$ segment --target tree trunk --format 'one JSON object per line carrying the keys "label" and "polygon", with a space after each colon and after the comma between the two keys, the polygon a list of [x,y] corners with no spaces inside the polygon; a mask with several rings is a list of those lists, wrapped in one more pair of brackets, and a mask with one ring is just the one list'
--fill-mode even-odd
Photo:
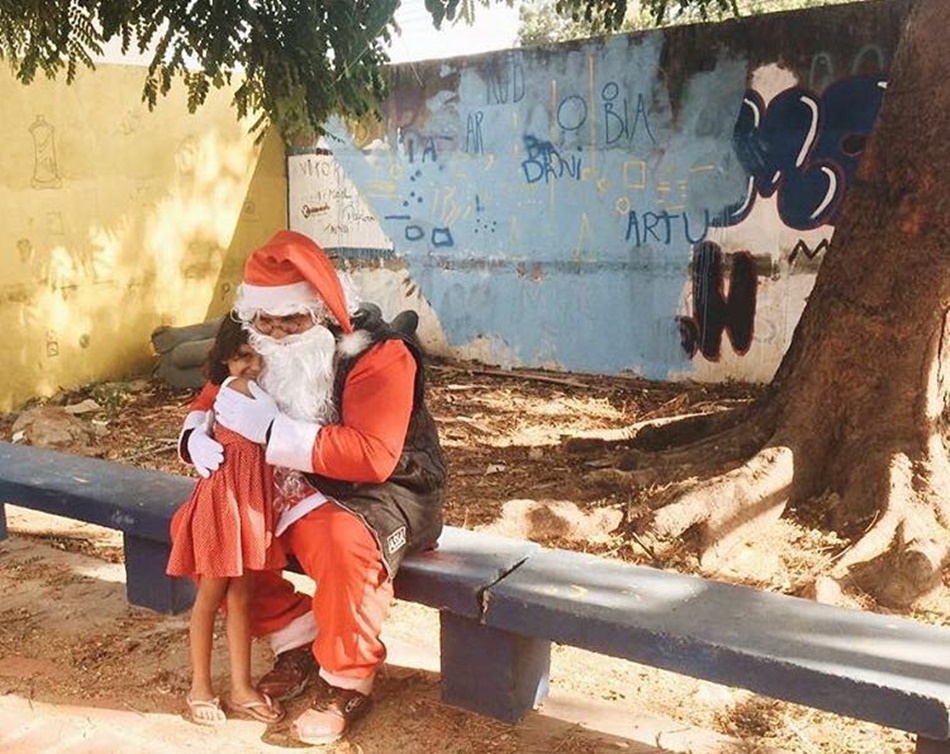
{"label": "tree trunk", "polygon": [[840,502],[828,515],[828,524],[850,536],[865,530],[838,565],[833,576],[856,580],[884,604],[906,605],[936,585],[950,549],[950,476],[942,437],[950,373],[950,247],[950,69],[950,1],[918,0],[905,23],[880,116],[864,155],[856,182],[851,185],[828,252],[791,344],[770,387],[769,396],[749,423],[754,431],[771,437],[745,465],[685,494],[651,514],[651,522],[661,535],[678,535],[691,526],[700,525],[705,555],[714,554],[728,536],[749,520],[820,495]]}

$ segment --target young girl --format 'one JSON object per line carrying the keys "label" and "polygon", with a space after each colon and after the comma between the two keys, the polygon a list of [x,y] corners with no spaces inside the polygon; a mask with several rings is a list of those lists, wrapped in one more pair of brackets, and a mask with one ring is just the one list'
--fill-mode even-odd
{"label": "young girl", "polygon": [[[228,641],[231,688],[228,711],[270,724],[283,719],[284,711],[278,703],[255,689],[251,679],[251,637],[248,607],[253,571],[283,567],[287,563],[274,535],[273,478],[262,447],[219,425],[214,430],[215,439],[223,446],[227,460],[218,471],[198,481],[190,498],[177,510],[171,522],[172,548],[167,569],[169,575],[195,577],[198,586],[189,629],[192,683],[186,700],[193,723],[218,726],[227,718],[211,683],[211,656],[215,615],[222,603],[226,606],[226,629]],[[236,389],[250,396],[246,385],[262,371],[262,357],[247,343],[247,333],[231,317],[225,317],[209,352],[204,371],[209,381],[191,405],[192,410],[211,410],[219,389]]]}

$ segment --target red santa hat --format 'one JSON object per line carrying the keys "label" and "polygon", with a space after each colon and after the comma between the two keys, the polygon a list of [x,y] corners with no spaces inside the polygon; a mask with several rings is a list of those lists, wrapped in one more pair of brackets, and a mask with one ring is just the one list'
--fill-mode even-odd
{"label": "red santa hat", "polygon": [[248,257],[245,265],[243,282],[239,287],[234,309],[242,319],[251,319],[257,311],[277,316],[317,309],[327,309],[346,334],[352,331],[347,305],[347,297],[340,279],[332,263],[320,246],[307,236],[290,230],[281,230]]}

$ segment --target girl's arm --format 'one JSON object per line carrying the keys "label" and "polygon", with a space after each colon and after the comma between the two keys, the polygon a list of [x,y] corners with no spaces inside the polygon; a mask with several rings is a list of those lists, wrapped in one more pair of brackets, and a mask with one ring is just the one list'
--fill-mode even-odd
{"label": "girl's arm", "polygon": [[188,464],[193,464],[192,453],[188,446],[193,433],[197,429],[215,444],[208,434],[214,401],[221,387],[210,382],[205,385],[189,406],[189,412],[184,421],[178,440],[178,454],[181,461]]}

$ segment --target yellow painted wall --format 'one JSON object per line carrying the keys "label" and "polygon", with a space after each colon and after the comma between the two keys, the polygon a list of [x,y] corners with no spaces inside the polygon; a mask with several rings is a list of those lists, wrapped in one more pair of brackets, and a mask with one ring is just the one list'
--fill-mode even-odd
{"label": "yellow painted wall", "polygon": [[136,66],[100,65],[95,71],[83,71],[72,85],[40,78],[27,87],[16,81],[6,68],[0,68],[0,100],[4,103],[0,126],[0,321],[6,328],[0,343],[0,411],[10,410],[30,398],[93,381],[147,374],[155,362],[149,336],[160,325],[188,325],[219,315],[228,309],[247,253],[286,224],[286,171],[283,144],[274,133],[256,146],[244,123],[238,122],[227,91],[213,92],[195,115],[187,112],[183,87],[177,87],[150,113],[140,98],[145,70]]}

